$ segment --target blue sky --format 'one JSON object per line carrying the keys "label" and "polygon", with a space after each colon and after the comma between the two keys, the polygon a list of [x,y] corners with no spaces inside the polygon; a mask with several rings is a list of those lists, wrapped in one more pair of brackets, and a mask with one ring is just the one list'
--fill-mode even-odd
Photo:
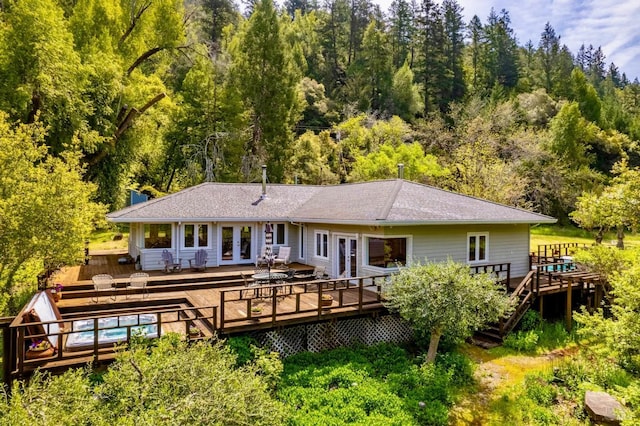
{"label": "blue sky", "polygon": [[[516,2],[503,0],[457,0],[464,9],[463,13],[465,22],[469,21],[474,15],[478,15],[484,24],[492,7],[498,12],[502,9],[508,9],[519,46],[531,40],[536,47],[546,22],[549,22],[561,38],[561,43],[566,44],[575,56],[581,44],[601,46],[606,57],[607,67],[610,62],[614,62],[621,72],[625,72],[630,80],[640,76],[640,26],[638,22],[640,18],[640,0],[520,0]],[[376,0],[385,12],[392,0]]]}

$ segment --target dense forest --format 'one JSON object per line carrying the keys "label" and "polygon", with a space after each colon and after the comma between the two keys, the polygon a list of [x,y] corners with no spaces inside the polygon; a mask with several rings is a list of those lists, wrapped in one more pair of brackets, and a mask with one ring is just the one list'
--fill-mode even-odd
{"label": "dense forest", "polygon": [[387,12],[368,0],[286,0],[280,8],[270,0],[248,1],[241,7],[229,0],[11,0],[0,2],[0,120],[8,132],[20,125],[32,126],[50,156],[65,159],[72,153],[79,159],[84,181],[96,186],[96,199],[111,209],[123,206],[128,187],[157,195],[205,181],[256,181],[262,164],[268,164],[270,182],[323,184],[395,177],[397,163],[404,163],[407,179],[542,212],[567,221],[581,193],[600,190],[615,174],[614,165],[624,159],[625,168],[639,165],[635,141],[640,139],[640,85],[607,60],[602,48],[589,45],[571,53],[549,23],[541,31],[540,40],[519,43],[507,10],[488,12],[488,17],[463,21],[461,6],[454,0],[394,1]]}

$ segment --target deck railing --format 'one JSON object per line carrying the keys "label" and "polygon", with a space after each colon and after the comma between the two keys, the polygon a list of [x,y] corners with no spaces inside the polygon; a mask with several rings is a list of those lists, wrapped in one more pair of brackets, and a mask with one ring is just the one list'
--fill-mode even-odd
{"label": "deck railing", "polygon": [[532,252],[530,256],[530,266],[531,268],[537,264],[553,263],[558,261],[558,259],[564,256],[571,256],[577,249],[586,248],[589,246],[583,243],[556,243],[554,244],[538,245],[536,252]]}
{"label": "deck railing", "polygon": [[[101,331],[111,332],[124,330],[125,338],[118,344],[126,344],[137,334],[139,326],[156,325],[157,338],[164,334],[163,326],[172,331],[183,331],[188,340],[199,339],[214,333],[217,327],[217,306],[205,306],[191,307],[168,305],[142,311],[131,312],[131,309],[116,309],[104,311],[99,315],[74,314],[59,320],[15,324],[4,330],[4,339],[9,339],[10,348],[5,353],[4,362],[10,365],[4,367],[6,371],[10,371],[12,376],[18,375],[35,368],[40,365],[54,361],[69,361],[73,360],[98,362],[113,357],[115,343],[104,344],[100,342],[99,335]],[[70,334],[93,331],[92,342],[76,350],[72,350],[66,347]],[[38,354],[30,351],[28,343],[34,340],[46,340],[57,335],[58,348]],[[91,321],[92,325],[85,330],[74,329],[74,320]],[[156,315],[155,322],[141,321],[141,315]],[[116,318],[116,324],[107,326],[100,322],[107,318]],[[189,333],[193,326],[201,331],[197,337]],[[34,328],[42,326],[43,333],[33,333]],[[127,316],[127,324],[122,324],[123,316]],[[59,330],[51,333],[52,328]],[[53,327],[55,323],[59,327]]]}
{"label": "deck railing", "polygon": [[504,282],[506,284],[506,288],[508,291],[511,277],[511,263],[496,263],[494,264],[472,265],[469,267],[472,274],[484,273],[488,273],[495,276],[496,281],[500,282]]}
{"label": "deck railing", "polygon": [[[331,279],[258,286],[248,286],[238,289],[220,290],[220,330],[224,331],[227,326],[257,319],[262,324],[274,325],[280,320],[301,314],[318,313],[314,318],[321,319],[330,309],[351,308],[357,308],[357,312],[362,312],[364,306],[381,304],[381,288],[383,280],[387,279],[388,275]],[[323,297],[326,293],[333,297],[331,306],[323,306]],[[252,309],[257,304],[264,308],[259,312]],[[226,315],[232,310],[238,315]]]}

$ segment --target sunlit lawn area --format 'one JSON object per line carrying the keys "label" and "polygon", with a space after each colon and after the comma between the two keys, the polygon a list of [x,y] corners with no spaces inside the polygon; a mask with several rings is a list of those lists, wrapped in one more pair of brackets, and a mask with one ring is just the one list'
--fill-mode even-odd
{"label": "sunlit lawn area", "polygon": [[[535,251],[538,245],[542,245],[558,243],[581,243],[591,245],[596,241],[593,233],[574,227],[550,226],[540,225],[531,228],[530,250]],[[635,247],[640,246],[640,235],[634,234],[626,233],[624,239],[625,247]],[[615,232],[607,232],[602,240],[604,245],[616,245],[616,236]]]}
{"label": "sunlit lawn area", "polygon": [[[128,232],[128,227],[120,227],[122,228],[103,229],[94,231],[90,237],[89,249],[93,251],[96,250],[108,250],[121,249],[125,250],[127,248]],[[120,239],[116,239],[116,234],[121,234],[122,238]]]}

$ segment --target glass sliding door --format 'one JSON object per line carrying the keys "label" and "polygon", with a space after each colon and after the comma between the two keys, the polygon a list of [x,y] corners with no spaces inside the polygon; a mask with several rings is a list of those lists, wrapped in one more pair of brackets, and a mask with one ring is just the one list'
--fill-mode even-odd
{"label": "glass sliding door", "polygon": [[254,261],[253,238],[253,226],[249,225],[225,225],[220,227],[220,264],[232,264],[251,263]]}

